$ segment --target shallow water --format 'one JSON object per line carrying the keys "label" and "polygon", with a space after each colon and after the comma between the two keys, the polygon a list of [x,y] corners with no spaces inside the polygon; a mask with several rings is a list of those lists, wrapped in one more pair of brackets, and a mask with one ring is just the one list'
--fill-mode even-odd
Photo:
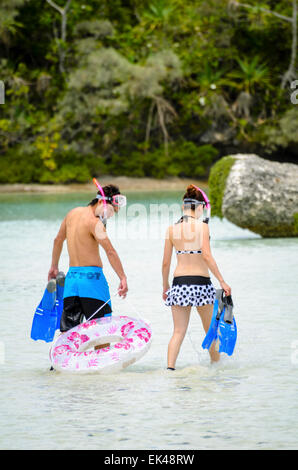
{"label": "shallow water", "polygon": [[[76,205],[85,205],[93,196],[89,194],[69,195],[0,195],[0,222],[1,258],[0,275],[1,309],[0,361],[1,395],[0,448],[5,449],[297,449],[298,413],[296,402],[298,379],[298,328],[297,315],[298,239],[262,239],[225,221],[214,218],[210,224],[212,251],[225,279],[232,287],[238,331],[238,340],[233,357],[224,356],[218,365],[210,366],[208,354],[200,346],[204,336],[200,320],[193,309],[189,330],[182,347],[175,372],[165,371],[167,346],[172,330],[171,311],[165,307],[161,298],[161,262],[163,250],[162,238],[167,224],[179,216],[178,193],[130,193],[128,210],[109,224],[110,237],[121,258],[128,276],[130,292],[126,301],[113,297],[113,314],[138,315],[150,321],[153,331],[153,342],[150,350],[140,361],[115,375],[92,375],[78,376],[49,371],[48,344],[30,340],[30,332],[33,313],[43,293],[51,258],[52,241],[66,212]],[[117,278],[103,254],[104,268],[113,296],[118,286]],[[168,221],[163,208],[163,218],[149,205],[156,202],[174,206]],[[59,268],[67,272],[68,264],[67,252],[64,248]]]}

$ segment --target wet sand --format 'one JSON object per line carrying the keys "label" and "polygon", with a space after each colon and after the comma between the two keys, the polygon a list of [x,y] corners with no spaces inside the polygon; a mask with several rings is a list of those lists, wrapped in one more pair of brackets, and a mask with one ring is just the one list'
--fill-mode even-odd
{"label": "wet sand", "polygon": [[[132,192],[137,191],[141,192],[150,191],[155,191],[184,190],[188,185],[192,183],[197,185],[203,189],[207,187],[207,181],[203,181],[178,178],[172,178],[160,180],[149,178],[135,178],[123,176],[109,176],[107,175],[97,179],[102,186],[111,183],[119,186],[121,192]],[[61,193],[84,192],[94,192],[95,186],[91,183],[86,184],[76,184],[54,185],[30,184],[4,184],[0,185],[0,193]]]}

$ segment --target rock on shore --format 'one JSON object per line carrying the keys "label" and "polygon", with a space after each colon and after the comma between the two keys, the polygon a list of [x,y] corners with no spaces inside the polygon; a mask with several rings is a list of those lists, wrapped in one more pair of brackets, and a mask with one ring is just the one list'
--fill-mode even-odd
{"label": "rock on shore", "polygon": [[286,163],[281,163],[269,161],[252,154],[237,154],[222,158],[215,164],[210,173],[209,184],[210,199],[213,210],[213,215],[226,218],[237,226],[248,229],[265,237],[298,237],[298,165]]}

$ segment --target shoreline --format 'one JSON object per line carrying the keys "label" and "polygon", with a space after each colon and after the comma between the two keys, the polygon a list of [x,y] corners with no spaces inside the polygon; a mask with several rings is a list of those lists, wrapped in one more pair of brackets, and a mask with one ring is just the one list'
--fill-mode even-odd
{"label": "shoreline", "polygon": [[[152,178],[138,178],[123,176],[110,176],[106,175],[96,179],[98,179],[100,184],[104,186],[111,183],[119,186],[121,192],[127,192],[166,191],[184,191],[188,185],[192,183],[205,189],[207,188],[209,182],[205,181],[193,180],[181,178],[172,178],[160,180]],[[45,184],[45,185],[36,183],[28,184],[23,184],[17,183],[15,184],[0,184],[0,194],[17,193],[46,193],[50,194],[57,193],[94,192],[96,189],[93,183],[79,184],[77,183],[60,185],[52,184]]]}

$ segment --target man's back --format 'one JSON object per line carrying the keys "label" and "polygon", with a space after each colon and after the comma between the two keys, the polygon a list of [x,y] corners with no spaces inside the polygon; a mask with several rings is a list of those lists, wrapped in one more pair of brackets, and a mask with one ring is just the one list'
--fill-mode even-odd
{"label": "man's back", "polygon": [[102,267],[102,262],[99,254],[98,243],[92,234],[92,228],[97,223],[101,224],[90,209],[90,207],[77,207],[68,213],[65,220],[66,224],[66,233],[67,245],[69,256],[69,266],[97,266]]}
{"label": "man's back", "polygon": [[[105,315],[110,315],[112,310],[109,287],[102,268],[102,263],[99,253],[99,245],[103,248],[110,264],[120,279],[120,284],[118,290],[119,295],[125,297],[128,289],[126,277],[119,257],[108,237],[103,221],[112,216],[119,210],[115,201],[115,208],[111,201],[106,209],[102,199],[96,197],[87,207],[78,207],[72,210],[66,215],[54,240],[52,255],[52,263],[48,275],[48,279],[55,278],[59,271],[58,265],[64,242],[66,239],[69,257],[69,269],[65,279],[63,309],[59,331],[64,332],[78,325],[85,318],[99,318]],[[120,194],[118,188],[111,185],[103,188],[109,194]]]}

